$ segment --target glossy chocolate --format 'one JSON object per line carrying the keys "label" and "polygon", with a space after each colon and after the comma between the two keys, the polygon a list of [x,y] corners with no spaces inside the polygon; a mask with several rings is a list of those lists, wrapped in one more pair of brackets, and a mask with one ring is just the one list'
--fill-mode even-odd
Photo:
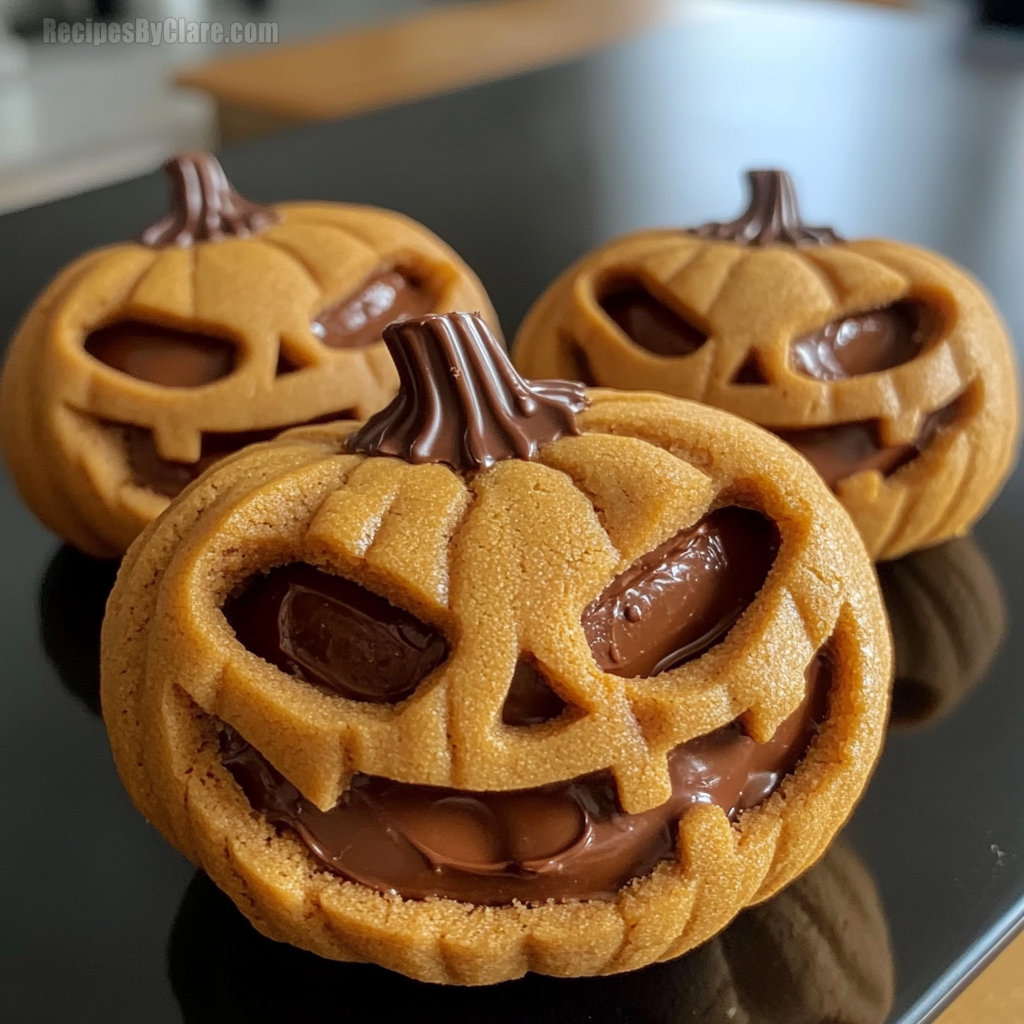
{"label": "glossy chocolate", "polygon": [[835,320],[816,331],[793,342],[790,351],[790,364],[801,374],[826,382],[841,380],[892,368],[910,361],[920,352],[922,340],[920,334],[921,311],[912,303],[900,302],[884,308]]}
{"label": "glossy chocolate", "polygon": [[436,300],[421,282],[395,269],[375,273],[362,285],[357,293],[324,310],[311,324],[311,329],[328,347],[349,349],[362,348],[381,341],[382,330],[390,323],[422,315],[431,311]]}
{"label": "glossy chocolate", "polygon": [[258,430],[234,432],[203,432],[200,460],[193,463],[183,463],[164,459],[157,450],[154,436],[150,430],[132,425],[110,424],[112,428],[120,431],[124,439],[126,459],[135,484],[169,497],[175,497],[190,483],[218,461],[248,445],[272,440],[282,432],[292,428],[355,418],[354,410],[343,410],[310,419],[302,423],[284,425]]}
{"label": "glossy chocolate", "polygon": [[85,349],[90,355],[111,368],[140,380],[166,387],[191,388],[208,384],[228,376],[235,366],[236,347],[229,341],[197,333],[164,327],[140,321],[122,321],[94,330],[85,340]]}
{"label": "glossy chocolate", "polygon": [[525,381],[514,369],[503,347],[478,314],[454,313],[426,316],[389,325],[383,336],[401,378],[399,391],[392,403],[374,416],[349,439],[349,449],[371,455],[392,455],[413,463],[446,463],[458,471],[480,471],[505,458],[531,459],[541,447],[565,435],[578,433],[575,416],[586,404],[583,384],[567,381]]}
{"label": "glossy chocolate", "polygon": [[377,890],[416,899],[438,896],[484,905],[575,899],[611,899],[625,883],[648,874],[676,849],[678,819],[695,803],[713,803],[732,817],[766,799],[803,756],[827,714],[833,664],[827,649],[814,658],[807,672],[808,690],[802,703],[766,744],[754,743],[736,722],[679,746],[669,754],[673,796],[661,806],[640,814],[627,814],[619,807],[613,778],[607,771],[531,790],[504,792],[471,792],[398,783],[358,774],[336,807],[327,813],[318,810],[232,729],[222,732],[222,758],[253,807],[272,821],[296,831],[316,858],[330,869]]}
{"label": "glossy chocolate", "polygon": [[911,444],[884,446],[881,441],[878,426],[872,421],[849,423],[794,431],[776,430],[777,435],[793,447],[812,463],[830,488],[835,488],[840,481],[861,472],[876,470],[884,476],[888,476],[917,457],[935,438],[938,433],[956,419],[960,406],[958,399],[926,417],[915,441]]}
{"label": "glossy chocolate", "polygon": [[653,676],[698,656],[722,639],[763,586],[778,551],[779,537],[775,524],[761,513],[734,505],[717,509],[694,527],[688,528],[641,558],[616,578],[583,614],[583,627],[597,664],[605,671],[624,677]]}
{"label": "glossy chocolate", "polygon": [[794,184],[788,173],[780,170],[754,170],[746,172],[751,195],[749,206],[739,218],[730,222],[711,222],[692,231],[700,237],[752,246],[826,244],[838,243],[843,240],[832,228],[807,226],[800,216]]}
{"label": "glossy chocolate", "polygon": [[602,309],[622,330],[630,340],[642,348],[662,356],[685,356],[699,349],[707,339],[707,335],[682,317],[654,295],[638,281],[627,281],[609,288],[600,301]]}
{"label": "glossy chocolate", "polygon": [[288,673],[352,700],[394,703],[411,695],[421,681],[448,657],[448,645],[438,630],[356,583],[300,562],[276,568],[250,581],[242,593],[228,601],[223,612],[239,640],[249,650]]}
{"label": "glossy chocolate", "polygon": [[218,242],[230,237],[245,238],[262,230],[279,220],[277,212],[241,197],[232,187],[218,161],[209,153],[195,151],[178,154],[163,165],[171,190],[171,208],[166,215],[142,233],[141,240],[144,245],[152,247],[188,247],[200,242]]}

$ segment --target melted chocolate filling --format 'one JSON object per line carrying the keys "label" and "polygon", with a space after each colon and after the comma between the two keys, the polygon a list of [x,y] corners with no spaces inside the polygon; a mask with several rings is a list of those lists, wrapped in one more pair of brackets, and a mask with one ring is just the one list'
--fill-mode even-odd
{"label": "melted chocolate filling", "polygon": [[138,321],[121,321],[93,331],[85,341],[85,351],[107,366],[140,380],[167,387],[193,388],[211,383],[229,375],[234,370],[236,351],[234,344],[223,339]]}
{"label": "melted chocolate filling", "polygon": [[416,899],[439,896],[484,905],[575,899],[610,899],[627,882],[645,876],[676,850],[678,819],[694,804],[709,803],[722,807],[731,818],[765,800],[800,761],[826,716],[833,668],[827,648],[817,655],[807,670],[807,693],[802,703],[765,744],[755,743],[736,722],[676,747],[668,756],[673,795],[664,805],[639,814],[626,814],[619,805],[614,779],[608,771],[534,789],[504,792],[474,792],[399,783],[359,774],[334,809],[324,813],[311,804],[251,746],[230,728],[223,729],[221,746],[223,760],[253,807],[273,822],[294,830],[326,868],[377,890]]}
{"label": "melted chocolate filling", "polygon": [[618,325],[632,342],[649,351],[662,356],[684,356],[696,351],[706,342],[707,335],[657,298],[638,279],[616,283],[601,297],[600,304],[605,313]]}
{"label": "melted chocolate filling", "polygon": [[356,418],[353,410],[345,410],[335,413],[330,413],[299,423],[283,425],[266,429],[235,432],[203,432],[200,460],[191,464],[163,459],[158,453],[153,434],[149,429],[128,424],[109,424],[121,431],[125,440],[128,465],[136,484],[171,498],[175,497],[211,466],[225,457],[249,445],[274,439],[283,431],[299,427]]}
{"label": "melted chocolate filling", "polygon": [[922,310],[912,303],[900,302],[889,307],[835,320],[816,331],[793,342],[790,353],[791,365],[800,373],[821,381],[831,382],[889,369],[910,361],[920,352],[922,344]]}
{"label": "melted chocolate filling", "polygon": [[328,346],[334,348],[362,348],[380,342],[383,329],[391,323],[428,313],[433,309],[436,299],[420,281],[395,269],[375,273],[363,284],[358,293],[324,310],[312,323],[311,330]]}
{"label": "melted chocolate filling", "polygon": [[259,576],[224,606],[224,614],[240,642],[248,649],[285,672],[353,700],[394,703],[408,697],[429,673],[447,658],[448,645],[438,630],[356,583],[301,563],[292,563]]}
{"label": "melted chocolate filling", "polygon": [[779,538],[775,523],[757,511],[730,505],[714,511],[696,526],[686,529],[635,562],[615,580],[584,612],[583,627],[596,661],[603,670],[624,677],[655,676],[696,657],[721,640],[761,589],[778,552]]}
{"label": "melted chocolate filling", "polygon": [[798,451],[813,464],[830,488],[834,489],[840,481],[863,471],[876,470],[886,477],[914,459],[932,443],[938,433],[957,418],[961,403],[959,399],[926,417],[914,443],[884,447],[881,441],[878,424],[872,420],[799,430],[775,430],[776,434]]}

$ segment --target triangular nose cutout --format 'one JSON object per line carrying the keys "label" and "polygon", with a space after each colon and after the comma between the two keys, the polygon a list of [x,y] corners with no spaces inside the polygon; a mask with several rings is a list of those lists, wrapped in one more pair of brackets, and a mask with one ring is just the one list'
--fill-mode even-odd
{"label": "triangular nose cutout", "polygon": [[283,352],[279,350],[278,359],[275,374],[278,377],[295,372],[303,368],[300,365],[289,359]]}
{"label": "triangular nose cutout", "polygon": [[755,351],[751,351],[745,360],[733,376],[732,383],[738,385],[764,385],[770,383],[765,375]]}
{"label": "triangular nose cutout", "polygon": [[516,667],[502,711],[503,724],[514,726],[525,726],[541,724],[559,717],[568,705],[552,688],[547,680],[533,663],[521,658]]}

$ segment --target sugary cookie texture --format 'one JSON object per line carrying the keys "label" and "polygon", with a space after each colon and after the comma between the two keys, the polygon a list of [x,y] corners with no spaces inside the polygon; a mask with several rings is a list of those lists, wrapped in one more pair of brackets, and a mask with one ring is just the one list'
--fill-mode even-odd
{"label": "sugary cookie texture", "polygon": [[892,657],[887,622],[870,562],[851,521],[809,465],[769,433],[717,409],[656,395],[590,391],[570,381],[523,381],[481,319],[462,313],[407,321],[384,332],[402,381],[396,400],[358,429],[348,422],[303,428],[225,459],[176,501],[131,547],[110,600],[102,641],[102,704],[119,771],[136,804],[173,844],[207,871],[263,933],[337,959],[372,961],[422,980],[482,985],[536,972],[568,976],[616,973],[677,956],[716,933],[743,907],[767,898],[817,860],[863,790],[884,735]]}
{"label": "sugary cookie texture", "polygon": [[1011,344],[989,297],[967,273],[932,252],[889,240],[842,241],[832,230],[802,224],[790,178],[779,170],[749,172],[752,196],[748,210],[734,222],[709,224],[695,230],[647,230],[616,239],[584,257],[556,280],[533,307],[516,338],[513,361],[527,376],[570,376],[594,386],[656,390],[718,406],[767,427],[807,456],[850,512],[873,558],[888,559],[966,532],[995,496],[1010,469],[1018,439],[1017,378]]}
{"label": "sugary cookie texture", "polygon": [[269,439],[285,428],[320,419],[362,419],[386,405],[396,392],[397,374],[379,335],[385,325],[404,316],[462,308],[479,309],[496,329],[496,320],[482,285],[456,254],[427,229],[400,214],[372,207],[329,203],[287,203],[264,208],[237,195],[212,155],[186,152],[166,164],[173,191],[171,211],[137,241],[89,252],[62,271],[32,306],[11,344],[0,387],[0,444],[24,501],[46,525],[85,552],[102,557],[118,556],[179,492],[213,462],[251,442]]}

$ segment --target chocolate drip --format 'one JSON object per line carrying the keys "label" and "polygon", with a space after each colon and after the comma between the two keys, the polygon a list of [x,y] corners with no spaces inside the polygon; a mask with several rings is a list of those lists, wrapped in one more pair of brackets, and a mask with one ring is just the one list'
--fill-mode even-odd
{"label": "chocolate drip", "polygon": [[474,792],[398,783],[378,777],[357,774],[336,807],[325,813],[313,806],[234,730],[223,730],[222,758],[253,807],[273,822],[296,831],[319,861],[331,870],[375,889],[417,899],[439,896],[484,905],[575,899],[610,899],[630,880],[645,876],[675,851],[679,818],[695,803],[715,803],[731,818],[765,800],[800,761],[826,717],[833,671],[831,656],[826,648],[813,659],[806,673],[807,689],[803,702],[766,744],[755,743],[736,722],[676,747],[668,756],[673,795],[663,806],[632,815],[620,808],[613,777],[606,771],[530,790],[502,792]]}
{"label": "chocolate drip", "polygon": [[383,337],[398,369],[400,388],[396,398],[349,439],[349,449],[371,455],[392,455],[414,463],[446,463],[459,471],[480,471],[506,458],[530,459],[545,445],[565,435],[578,433],[575,416],[585,405],[583,385],[567,381],[526,381],[517,374],[501,345],[478,314],[454,313],[426,316],[389,325]]}
{"label": "chocolate drip", "polygon": [[794,184],[788,173],[780,170],[754,170],[746,172],[751,194],[749,206],[740,217],[730,222],[711,222],[695,229],[691,232],[701,237],[753,246],[817,244],[821,245],[838,243],[844,240],[832,229],[827,227],[814,227],[804,224],[799,213]]}
{"label": "chocolate drip", "polygon": [[225,605],[224,614],[240,642],[249,650],[288,673],[350,699],[378,703],[395,703],[411,695],[421,681],[448,657],[448,645],[438,630],[356,583],[300,562],[278,567],[251,581],[244,591]]}
{"label": "chocolate drip", "polygon": [[582,624],[598,666],[606,672],[625,677],[653,676],[696,658],[722,639],[762,587],[778,552],[779,538],[776,524],[757,511],[729,505],[715,511],[697,525],[683,531],[641,558],[616,578],[584,612]]}
{"label": "chocolate drip", "polygon": [[376,273],[364,282],[357,293],[322,311],[312,324],[311,329],[328,347],[349,349],[362,348],[381,341],[382,331],[388,324],[428,313],[434,306],[435,298],[419,280],[393,269]]}
{"label": "chocolate drip", "polygon": [[169,179],[172,198],[171,209],[164,217],[143,231],[140,242],[149,247],[187,247],[203,241],[218,242],[230,237],[246,238],[280,220],[275,211],[241,197],[231,185],[217,158],[199,150],[179,154],[169,160],[163,168]]}

